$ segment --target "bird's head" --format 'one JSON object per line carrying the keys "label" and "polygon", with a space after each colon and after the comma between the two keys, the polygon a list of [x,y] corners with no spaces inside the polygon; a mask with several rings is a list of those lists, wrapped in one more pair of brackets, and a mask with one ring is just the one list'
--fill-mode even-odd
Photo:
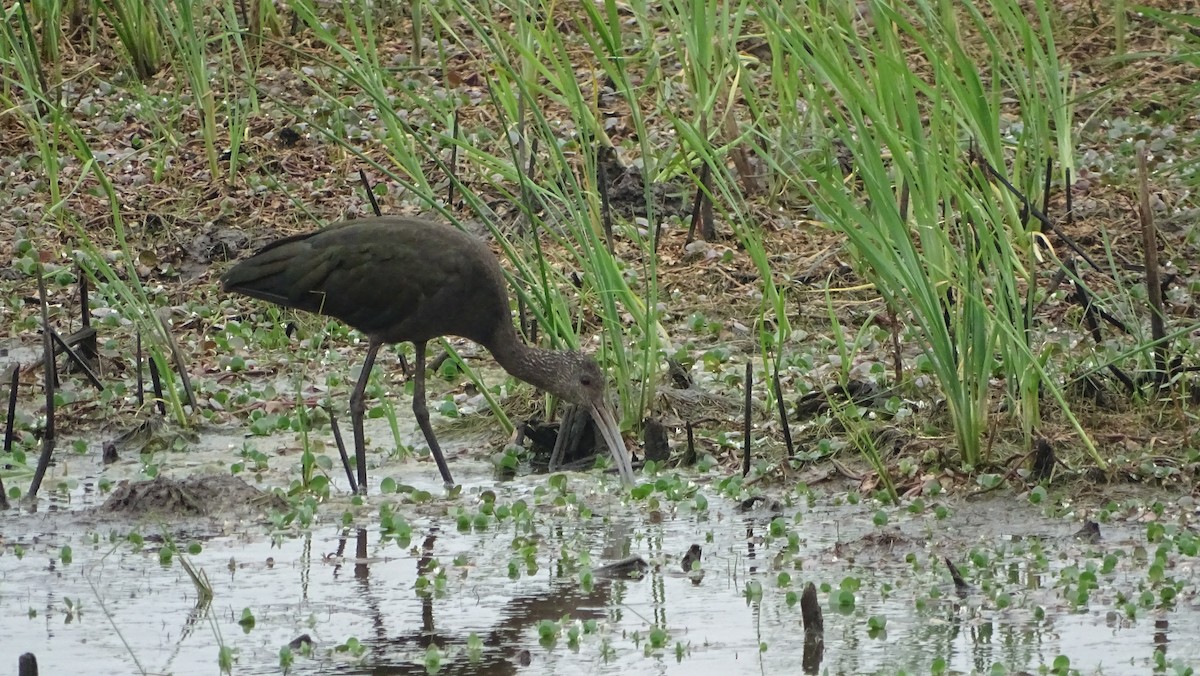
{"label": "bird's head", "polygon": [[572,353],[560,352],[560,359],[552,376],[552,386],[544,388],[550,393],[564,400],[587,407],[604,403],[606,394],[606,378],[598,363],[591,357],[582,353]]}
{"label": "bird's head", "polygon": [[525,348],[519,350],[517,359],[504,364],[510,373],[561,399],[580,405],[590,412],[598,430],[610,451],[623,482],[627,485],[633,485],[636,481],[627,449],[621,436],[620,429],[611,407],[606,400],[606,378],[598,363],[590,356],[577,352],[563,352]]}

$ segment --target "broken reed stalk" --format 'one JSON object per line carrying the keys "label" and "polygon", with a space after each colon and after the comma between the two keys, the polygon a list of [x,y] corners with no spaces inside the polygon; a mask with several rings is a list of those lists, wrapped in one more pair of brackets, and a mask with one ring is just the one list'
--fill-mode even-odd
{"label": "broken reed stalk", "polygon": [[156,361],[152,357],[148,361],[153,388],[160,414],[165,416],[166,411],[165,402],[160,375]]}
{"label": "broken reed stalk", "polygon": [[751,463],[750,459],[751,449],[751,411],[753,376],[753,362],[748,360],[745,370],[744,424],[744,440],[742,477],[747,476],[750,470]]}
{"label": "broken reed stalk", "polygon": [[[532,141],[529,147],[529,152],[526,175],[529,179],[529,184],[532,184],[535,176],[536,164],[539,149],[540,137],[535,136]],[[527,203],[531,209],[530,214],[534,214],[533,202],[531,198]],[[534,193],[527,188],[527,194],[529,198],[534,197]]]}
{"label": "broken reed stalk", "polygon": [[358,168],[358,172],[361,184],[362,184],[372,208],[374,214],[377,218],[382,215],[380,207],[376,198],[373,192],[372,186],[365,172],[362,168]]}
{"label": "broken reed stalk", "polygon": [[36,657],[33,653],[26,652],[19,657],[18,676],[38,676],[39,672]]}
{"label": "broken reed stalk", "polygon": [[80,341],[79,351],[84,360],[90,365],[96,364],[98,360],[98,341],[96,332],[91,331],[90,316],[89,281],[81,266],[76,267],[79,283],[81,331],[77,334],[85,337]]}
{"label": "broken reed stalk", "polygon": [[50,334],[53,340],[81,370],[96,389],[102,391],[104,387],[98,376],[81,353],[76,351],[70,344],[68,340],[64,339],[58,332],[51,329]]}
{"label": "broken reed stalk", "polygon": [[11,452],[15,427],[15,416],[19,385],[20,363],[14,363],[11,368],[10,379],[10,389],[6,420],[6,428],[3,445],[3,451],[7,453]]}
{"label": "broken reed stalk", "polygon": [[454,209],[455,188],[457,181],[456,170],[457,172],[458,145],[456,142],[459,136],[460,126],[460,112],[459,108],[455,108],[453,116],[452,133],[451,154],[448,167],[448,183],[446,209]]}
{"label": "broken reed stalk", "polygon": [[1167,372],[1167,356],[1168,348],[1165,342],[1165,316],[1158,260],[1157,235],[1150,204],[1146,152],[1144,148],[1138,151],[1137,159],[1138,173],[1139,219],[1142,232],[1144,261],[1146,271],[1145,280],[1151,312],[1150,322],[1154,345],[1153,352],[1156,371],[1155,382],[1160,385],[1170,378]]}
{"label": "broken reed stalk", "polygon": [[137,382],[136,391],[139,408],[144,406],[144,398],[145,390],[144,386],[143,363],[142,338],[139,329],[136,334],[136,368]]}
{"label": "broken reed stalk", "polygon": [[49,321],[47,294],[43,268],[39,265],[37,270],[39,298],[43,325],[43,356],[44,384],[46,400],[46,419],[41,452],[28,495],[30,499],[35,498],[46,473],[55,443],[55,431],[54,420],[55,416],[54,401],[56,375],[55,371],[56,365]]}
{"label": "broken reed stalk", "polygon": [[709,143],[709,120],[707,114],[700,121],[700,134],[706,153],[699,155],[704,161],[700,177],[700,185],[697,193],[701,198],[697,204],[699,213],[694,213],[694,217],[699,217],[702,237],[709,242],[715,241],[716,237],[713,212],[712,193],[712,166],[708,160],[711,156],[711,143]]}
{"label": "broken reed stalk", "polygon": [[[1086,328],[1098,347],[1103,343],[1103,339],[1098,308],[1094,304],[1086,287],[1081,280],[1073,279],[1072,283],[1073,291],[1070,297],[1081,307]],[[1125,387],[1128,393],[1133,396],[1136,392],[1139,386],[1114,363],[1109,363],[1107,368]],[[1069,258],[1064,264],[1063,270],[1070,273],[1074,279],[1078,277],[1074,258]],[[1118,324],[1119,328],[1125,328]]]}
{"label": "broken reed stalk", "polygon": [[899,318],[894,308],[888,307],[888,313],[889,321],[891,325],[891,340],[894,382],[898,387],[903,379],[903,361],[901,351],[900,331]]}
{"label": "broken reed stalk", "polygon": [[356,532],[356,546],[355,550],[356,558],[356,579],[365,579],[369,559],[368,536],[368,532],[366,528],[359,528]]}
{"label": "broken reed stalk", "polygon": [[695,446],[694,434],[692,421],[688,420],[685,425],[687,444],[681,465],[687,467],[695,465],[697,458]]}
{"label": "broken reed stalk", "polygon": [[685,245],[693,243],[697,224],[701,225],[701,237],[707,241],[715,240],[715,228],[713,224],[712,204],[708,197],[708,188],[711,184],[711,170],[706,161],[701,167],[699,181],[694,199],[689,228],[687,237],[685,241]]}
{"label": "broken reed stalk", "polygon": [[1071,178],[1070,168],[1065,169],[1065,179],[1066,183],[1064,192],[1065,194],[1065,219],[1068,224],[1073,224],[1073,186]]}
{"label": "broken reed stalk", "polygon": [[967,583],[954,563],[949,557],[944,557],[944,561],[955,585],[956,591],[959,595],[971,592],[971,586]]}
{"label": "broken reed stalk", "polygon": [[518,325],[523,336],[525,336],[526,340],[530,340],[529,333],[527,309],[523,295],[518,295],[517,299],[518,319]]}
{"label": "broken reed stalk", "polygon": [[823,634],[823,615],[817,595],[815,585],[809,581],[802,594],[800,605],[805,637],[802,658],[802,669],[804,674],[815,674],[820,672],[820,666],[823,656],[824,641]]}
{"label": "broken reed stalk", "polygon": [[[1047,158],[1043,188],[1042,212],[1048,215],[1049,211],[1050,192],[1052,187],[1051,181],[1053,166],[1053,157]],[[1039,230],[1044,230],[1044,226],[1039,223]]]}
{"label": "broken reed stalk", "polygon": [[779,368],[777,363],[772,376],[774,392],[778,406],[781,424],[787,452],[787,457],[790,458],[794,457],[794,449],[787,412],[787,406],[783,398],[779,373]]}
{"label": "broken reed stalk", "polygon": [[332,406],[326,406],[326,411],[330,418],[330,425],[348,480],[351,494],[357,494],[358,490],[357,483],[354,474],[339,426]]}
{"label": "broken reed stalk", "polygon": [[[89,339],[95,339],[95,331],[88,327],[64,337],[53,329],[50,335],[55,345],[53,356],[57,357],[60,352],[67,354],[71,361],[78,365],[89,378],[93,385],[99,389],[103,389],[98,376],[87,361],[85,355],[73,347],[77,345],[86,345]],[[29,369],[34,369],[43,363],[44,355],[39,357],[30,364]]]}
{"label": "broken reed stalk", "polygon": [[1105,268],[1101,266],[1072,238],[1054,223],[1040,210],[1031,204],[1028,197],[1020,191],[991,165],[986,159],[976,152],[971,152],[972,161],[976,162],[984,169],[986,174],[998,182],[1014,197],[1022,204],[1022,212],[1027,218],[1031,216],[1040,222],[1040,228],[1043,232],[1047,230],[1054,232],[1072,251],[1096,270],[1102,272]]}
{"label": "broken reed stalk", "polygon": [[162,312],[156,312],[152,314],[158,322],[170,353],[171,361],[174,365],[176,373],[183,388],[187,403],[193,412],[198,411],[198,405],[194,391],[191,384],[186,361],[172,333]]}
{"label": "broken reed stalk", "polygon": [[[19,383],[19,364],[14,364],[11,368],[12,375],[8,408],[7,421],[3,449],[5,453],[11,452],[13,434],[15,426],[15,414],[17,395],[17,390]],[[7,498],[7,492],[0,477],[0,510],[9,509],[10,505]]]}
{"label": "broken reed stalk", "polygon": [[803,591],[801,599],[801,613],[804,630],[806,634],[823,634],[823,615],[815,586],[812,582],[808,582]]}

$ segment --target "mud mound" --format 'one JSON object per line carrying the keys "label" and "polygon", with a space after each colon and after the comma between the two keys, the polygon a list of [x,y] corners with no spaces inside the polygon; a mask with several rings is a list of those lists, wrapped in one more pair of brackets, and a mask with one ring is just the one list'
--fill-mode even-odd
{"label": "mud mound", "polygon": [[229,475],[199,475],[176,480],[160,476],[150,481],[122,483],[99,509],[99,513],[119,513],[129,515],[154,514],[188,516],[219,516],[286,508],[287,502],[277,496],[262,492],[244,482],[241,478]]}

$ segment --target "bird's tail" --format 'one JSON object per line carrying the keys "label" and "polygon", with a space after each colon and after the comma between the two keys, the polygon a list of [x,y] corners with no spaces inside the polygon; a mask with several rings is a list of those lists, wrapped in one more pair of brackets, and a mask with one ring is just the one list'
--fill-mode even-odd
{"label": "bird's tail", "polygon": [[316,256],[307,242],[308,233],[271,242],[249,258],[242,260],[220,277],[223,289],[285,306],[312,311],[319,311],[317,297],[309,292],[314,286],[313,281],[321,279],[328,273],[328,261]]}

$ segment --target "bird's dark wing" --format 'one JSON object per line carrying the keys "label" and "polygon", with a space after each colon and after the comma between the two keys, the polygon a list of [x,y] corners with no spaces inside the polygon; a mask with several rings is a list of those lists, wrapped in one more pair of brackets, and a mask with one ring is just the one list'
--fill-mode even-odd
{"label": "bird's dark wing", "polygon": [[468,235],[448,227],[415,220],[388,218],[350,221],[312,233],[290,237],[271,243],[224,274],[222,281],[224,288],[277,304],[335,317],[365,333],[393,342],[419,340],[454,332],[455,327],[446,323],[454,313],[446,306],[445,299],[471,296],[471,289],[492,275],[494,260],[483,245]]}

